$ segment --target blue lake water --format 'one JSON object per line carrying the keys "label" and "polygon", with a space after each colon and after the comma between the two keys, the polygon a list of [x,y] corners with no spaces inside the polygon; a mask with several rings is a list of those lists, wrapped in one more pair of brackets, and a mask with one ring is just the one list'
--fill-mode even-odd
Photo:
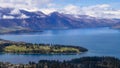
{"label": "blue lake water", "polygon": [[38,60],[59,60],[61,61],[66,60],[70,60],[72,59],[81,57],[86,56],[111,56],[115,57],[120,58],[120,31],[118,30],[111,29],[105,28],[97,28],[95,29],[80,29],[64,30],[46,30],[43,32],[32,34],[15,35],[0,35],[0,38],[8,40],[17,41],[21,41],[35,43],[44,43],[48,44],[46,43],[53,44],[61,44],[68,45],[81,46],[87,48],[89,51],[85,53],[81,54],[69,55],[51,55],[35,54],[20,54],[22,55],[14,54],[0,54],[0,61],[6,62],[17,63],[28,63],[29,61],[33,61],[38,62]]}

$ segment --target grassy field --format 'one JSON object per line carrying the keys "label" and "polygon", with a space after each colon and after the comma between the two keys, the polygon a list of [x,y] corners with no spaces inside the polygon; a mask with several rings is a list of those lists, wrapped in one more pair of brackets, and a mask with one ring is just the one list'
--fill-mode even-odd
{"label": "grassy field", "polygon": [[58,53],[62,54],[60,53],[65,54],[74,54],[83,52],[87,52],[88,50],[85,48],[78,46],[74,46],[64,45],[60,45],[56,44],[58,45],[50,44],[36,44],[21,42],[17,42],[6,40],[0,39],[0,52],[3,53],[19,53],[17,54],[22,53],[32,53],[47,54],[60,54]]}
{"label": "grassy field", "polygon": [[9,45],[11,46],[6,46],[4,49],[5,52],[12,53],[80,53],[80,50],[76,48],[72,47],[63,47],[49,46],[40,46],[36,45],[30,46],[18,45],[20,46],[16,45]]}

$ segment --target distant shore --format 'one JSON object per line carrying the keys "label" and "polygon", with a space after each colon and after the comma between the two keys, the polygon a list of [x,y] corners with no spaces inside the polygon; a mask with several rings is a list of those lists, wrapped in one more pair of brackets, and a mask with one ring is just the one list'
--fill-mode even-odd
{"label": "distant shore", "polygon": [[32,30],[17,30],[15,31],[10,31],[4,32],[0,32],[0,34],[24,34],[33,33],[40,32],[44,32],[41,30],[36,30],[38,31]]}

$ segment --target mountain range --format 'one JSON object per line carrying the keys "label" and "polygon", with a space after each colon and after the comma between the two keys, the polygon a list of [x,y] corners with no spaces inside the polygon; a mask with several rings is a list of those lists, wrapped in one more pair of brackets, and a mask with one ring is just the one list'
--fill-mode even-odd
{"label": "mountain range", "polygon": [[81,28],[94,28],[105,27],[120,28],[120,19],[101,18],[97,18],[85,15],[77,15],[67,14],[56,12],[51,13],[47,15],[40,11],[35,11],[33,12],[21,9],[7,8],[0,8],[0,33],[5,33],[13,31],[19,31],[23,30],[23,31],[25,30],[36,31],[48,29],[64,29]]}

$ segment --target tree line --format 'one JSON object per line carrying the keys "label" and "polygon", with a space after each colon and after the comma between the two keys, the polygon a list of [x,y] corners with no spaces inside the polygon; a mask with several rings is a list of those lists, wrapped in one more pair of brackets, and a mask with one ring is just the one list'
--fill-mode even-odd
{"label": "tree line", "polygon": [[14,68],[120,68],[120,60],[116,58],[112,57],[83,57],[81,58],[75,59],[68,61],[61,61],[63,62],[53,60],[49,61],[51,60],[41,60],[37,63],[33,62],[29,62],[28,64],[13,64],[0,62],[0,68],[9,68],[7,67]]}

